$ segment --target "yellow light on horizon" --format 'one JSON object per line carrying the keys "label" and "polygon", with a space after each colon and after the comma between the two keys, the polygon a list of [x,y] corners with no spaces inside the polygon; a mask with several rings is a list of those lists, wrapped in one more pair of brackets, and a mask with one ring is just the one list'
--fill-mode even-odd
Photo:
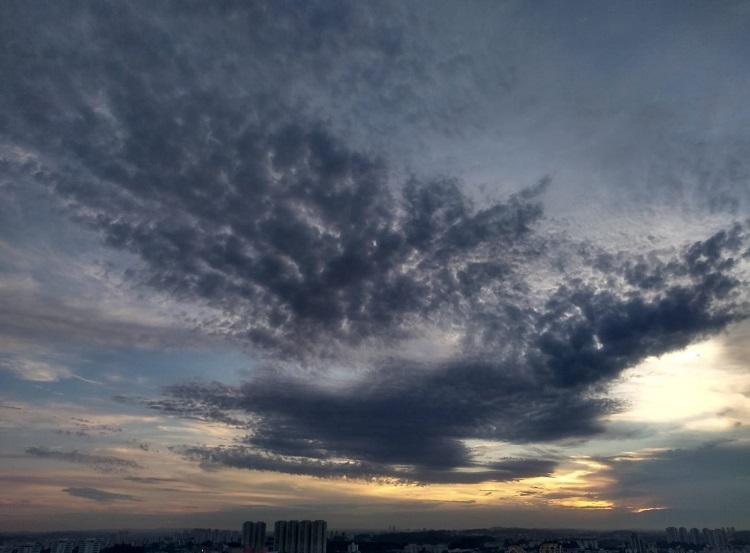
{"label": "yellow light on horizon", "polygon": [[650,357],[637,366],[624,372],[619,382],[614,385],[611,392],[612,396],[623,400],[630,406],[624,411],[610,416],[610,420],[617,421],[664,423],[681,423],[684,429],[702,431],[723,431],[731,428],[737,420],[721,413],[731,413],[733,417],[742,417],[741,422],[750,422],[750,399],[740,392],[750,386],[750,374],[727,369],[720,339],[711,339],[659,357]]}

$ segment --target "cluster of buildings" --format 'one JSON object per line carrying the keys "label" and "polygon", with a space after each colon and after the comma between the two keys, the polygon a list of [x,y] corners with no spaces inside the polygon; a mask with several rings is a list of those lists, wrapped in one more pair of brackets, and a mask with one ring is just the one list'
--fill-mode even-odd
{"label": "cluster of buildings", "polygon": [[92,536],[71,537],[72,531],[65,536],[48,534],[35,541],[25,541],[16,537],[0,544],[0,553],[101,553],[114,546],[125,545],[138,548],[152,548],[155,544],[162,548],[170,548],[183,553],[191,553],[194,547],[199,548],[196,553],[200,553],[200,544],[210,543],[215,544],[224,544],[225,553],[242,553],[238,546],[234,552],[229,551],[229,544],[239,544],[241,540],[241,533],[231,530],[204,528],[187,529],[164,531],[132,531],[100,532]]}
{"label": "cluster of buildings", "polygon": [[241,538],[240,532],[232,530],[205,528],[194,528],[185,530],[181,534],[173,535],[172,539],[178,543],[209,543],[239,543]]}
{"label": "cluster of buildings", "polygon": [[[533,539],[505,547],[505,553],[750,553],[750,546],[747,539],[736,541],[734,528],[705,529],[701,530],[671,527],[666,529],[666,541],[663,534],[656,532],[638,533],[614,532],[609,535],[603,535],[601,540],[594,538],[577,538],[570,536],[556,540],[541,541]],[[422,552],[404,550],[404,553],[439,553],[426,549]],[[489,549],[485,549],[474,553],[489,553]]]}
{"label": "cluster of buildings", "polygon": [[4,547],[0,547],[0,553],[42,553],[42,544],[35,542],[30,542],[28,543],[24,543],[2,546]]}
{"label": "cluster of buildings", "polygon": [[590,553],[595,550],[599,553],[596,539],[585,539],[571,542],[549,541],[528,541],[522,544],[511,544],[504,548],[495,542],[484,543],[481,548],[458,548],[452,547],[447,543],[425,544],[417,544],[413,543],[405,545],[401,551],[403,553],[487,553],[493,551],[498,551],[502,553]]}
{"label": "cluster of buildings", "polygon": [[[273,536],[273,551],[277,553],[327,553],[327,522],[323,520],[288,520],[275,522]],[[264,553],[269,550],[267,545],[266,526],[265,522],[260,521],[256,522],[248,521],[242,525],[242,547],[244,553]]]}
{"label": "cluster of buildings", "polygon": [[42,553],[48,551],[51,553],[72,553],[75,551],[78,553],[100,553],[102,549],[111,544],[110,542],[101,538],[86,538],[81,540],[65,539],[55,540],[49,543],[32,542],[26,543],[14,544],[0,548],[0,553]]}
{"label": "cluster of buildings", "polygon": [[734,535],[735,531],[734,527],[712,529],[704,528],[701,530],[694,528],[688,529],[684,527],[667,527],[666,531],[668,543],[677,543],[693,545],[704,545],[708,546],[712,549],[726,549],[729,545]]}
{"label": "cluster of buildings", "polygon": [[669,527],[665,532],[641,532],[619,531],[579,533],[573,530],[533,530],[496,528],[460,531],[420,530],[398,532],[352,533],[329,533],[325,520],[283,520],[275,522],[271,533],[263,521],[248,521],[238,530],[200,528],[172,530],[140,530],[102,532],[98,534],[65,532],[61,533],[0,535],[0,553],[344,553],[750,553],[750,531],[735,532],[733,528],[702,529]]}

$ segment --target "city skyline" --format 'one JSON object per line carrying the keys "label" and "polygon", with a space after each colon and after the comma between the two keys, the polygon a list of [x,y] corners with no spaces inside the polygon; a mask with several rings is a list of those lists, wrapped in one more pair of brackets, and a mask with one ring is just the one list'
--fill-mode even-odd
{"label": "city skyline", "polygon": [[523,553],[746,553],[750,548],[750,532],[729,527],[704,530],[669,527],[662,531],[609,531],[506,528],[493,528],[465,530],[426,530],[399,531],[392,527],[385,531],[354,531],[328,530],[326,520],[298,520],[274,521],[272,535],[266,535],[266,521],[244,521],[239,531],[213,528],[167,529],[131,532],[127,530],[67,533],[26,533],[0,534],[0,553],[144,553],[155,551],[167,553],[328,553]]}
{"label": "city skyline", "polygon": [[[483,528],[696,529],[692,544],[720,548],[713,528],[750,528],[750,43],[750,2],[446,1],[77,1],[7,0],[0,7],[0,532],[118,528],[239,528],[247,521],[312,521],[292,528],[282,553],[321,553],[319,520],[334,528]],[[247,544],[259,544],[267,530],[248,525]]]}

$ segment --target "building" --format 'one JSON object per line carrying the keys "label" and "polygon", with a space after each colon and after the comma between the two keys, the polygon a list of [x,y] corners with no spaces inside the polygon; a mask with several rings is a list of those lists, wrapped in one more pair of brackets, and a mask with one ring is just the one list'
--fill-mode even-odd
{"label": "building", "polygon": [[259,521],[257,522],[247,521],[242,524],[242,545],[244,553],[265,553],[266,533],[266,526],[265,522]]}
{"label": "building", "polygon": [[580,538],[575,541],[579,549],[586,550],[591,550],[595,551],[599,549],[598,539],[594,538],[586,537],[588,538]]}
{"label": "building", "polygon": [[79,553],[99,553],[103,547],[103,540],[96,538],[88,538],[81,543],[79,547]]}
{"label": "building", "polygon": [[413,543],[407,545],[403,547],[403,553],[443,553],[449,550],[449,547],[447,543],[429,544],[417,544]]}
{"label": "building", "polygon": [[327,545],[327,525],[326,521],[320,520],[313,521],[307,520],[300,521],[292,520],[290,521],[276,521],[274,528],[274,549],[280,553],[326,553]]}
{"label": "building", "polygon": [[280,553],[288,553],[290,549],[287,540],[287,528],[293,521],[276,521],[274,527],[274,550]]}
{"label": "building", "polygon": [[[712,549],[723,549],[727,548],[729,544],[728,533],[725,529],[719,528],[711,530],[704,527],[702,534],[703,542],[708,545]],[[731,532],[729,534],[731,537]]]}
{"label": "building", "polygon": [[562,545],[557,542],[545,542],[540,544],[539,549],[539,553],[562,553]]}
{"label": "building", "polygon": [[666,527],[667,541],[669,543],[675,543],[680,542],[678,529],[675,527],[668,527],[667,529]]}
{"label": "building", "polygon": [[304,520],[299,522],[297,537],[297,553],[309,553],[312,546],[312,521]]}
{"label": "building", "polygon": [[326,553],[327,549],[327,523],[323,520],[314,520],[311,525],[311,547],[309,551],[302,551],[297,553]]}
{"label": "building", "polygon": [[51,553],[72,553],[74,543],[68,540],[59,540],[53,548],[51,548]]}
{"label": "building", "polygon": [[15,549],[16,553],[41,553],[42,549],[42,545],[38,543],[27,543],[20,545]]}
{"label": "building", "polygon": [[640,536],[634,533],[630,537],[630,546],[629,548],[632,553],[646,553],[646,547]]}

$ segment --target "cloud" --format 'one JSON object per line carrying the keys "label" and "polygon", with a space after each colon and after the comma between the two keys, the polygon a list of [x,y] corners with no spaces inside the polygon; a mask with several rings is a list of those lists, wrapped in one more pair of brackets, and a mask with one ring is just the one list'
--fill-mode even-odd
{"label": "cloud", "polygon": [[[522,444],[591,437],[604,431],[603,417],[619,407],[606,397],[606,386],[624,369],[720,331],[746,316],[740,296],[746,228],[738,225],[673,252],[588,256],[593,246],[543,232],[543,202],[550,180],[478,205],[458,178],[414,176],[406,179],[375,151],[359,147],[315,106],[315,96],[329,92],[334,101],[361,93],[368,102],[375,83],[392,82],[407,105],[418,107],[437,65],[430,67],[420,89],[398,79],[416,69],[403,13],[394,7],[393,19],[374,17],[364,5],[315,5],[304,10],[274,3],[228,8],[233,32],[229,32],[225,7],[193,6],[176,17],[168,2],[144,14],[128,5],[79,6],[62,16],[53,9],[14,10],[5,34],[11,47],[0,62],[3,73],[18,76],[3,82],[0,100],[9,146],[1,151],[8,176],[46,189],[74,220],[97,232],[105,244],[138,259],[126,276],[187,304],[206,305],[221,315],[195,321],[202,333],[231,337],[264,357],[264,364],[244,386],[189,384],[167,388],[164,398],[143,401],[156,410],[246,428],[244,441],[224,447],[185,446],[177,451],[202,463],[328,477],[386,478],[425,482],[501,481],[550,474],[556,459],[522,458],[479,463],[466,443],[470,438]],[[451,344],[444,355],[405,356],[400,347],[429,335]],[[328,374],[355,365],[366,366],[343,384]],[[71,460],[86,455],[38,449],[42,456]],[[257,53],[246,66],[235,55],[246,50]],[[570,256],[567,269],[556,262],[558,248]],[[445,66],[447,75],[462,67],[462,57]],[[326,85],[312,90],[310,76],[319,74]],[[417,111],[414,121],[432,120],[429,113]],[[83,336],[99,334],[82,323]],[[53,317],[49,328],[66,325]]]}
{"label": "cloud", "polygon": [[600,473],[593,476],[605,476],[599,482],[604,485],[590,492],[590,496],[594,499],[613,502],[620,507],[638,514],[647,514],[655,511],[669,510],[671,518],[691,525],[706,524],[718,525],[726,519],[727,513],[740,513],[750,487],[745,460],[750,452],[745,439],[716,441],[679,448],[647,450],[615,456],[595,458]]}
{"label": "cloud", "polygon": [[57,363],[53,363],[33,358],[26,358],[16,355],[6,354],[0,356],[0,370],[5,370],[11,373],[18,379],[34,382],[55,382],[67,379],[74,379],[94,385],[101,385],[101,382],[85,378],[75,373],[67,366]]}
{"label": "cloud", "polygon": [[[542,212],[533,198],[520,197],[474,212],[455,182],[409,183],[400,202],[392,196],[379,163],[347,150],[321,129],[294,126],[269,135],[265,130],[247,130],[253,137],[253,151],[236,153],[252,174],[230,176],[244,181],[242,191],[233,183],[212,182],[218,189],[200,192],[220,199],[217,204],[181,197],[187,188],[177,187],[171,192],[126,186],[113,188],[109,208],[99,210],[90,203],[99,187],[60,192],[84,210],[98,211],[88,222],[103,232],[108,245],[136,252],[148,267],[142,277],[155,288],[222,309],[226,317],[207,329],[248,340],[257,346],[293,358],[340,345],[357,344],[366,339],[409,336],[413,329],[431,318],[439,324],[445,310],[459,311],[485,288],[490,288],[500,280],[511,286],[514,280],[513,264],[523,251],[536,247],[526,239]],[[173,214],[163,218],[168,203]],[[269,155],[276,166],[265,166]],[[121,195],[127,206],[115,199]]]}
{"label": "cloud", "polygon": [[123,433],[123,428],[119,426],[107,424],[96,424],[89,420],[76,417],[71,417],[69,422],[64,427],[53,430],[55,433],[68,436],[91,437],[96,435],[100,436],[110,434]]}
{"label": "cloud", "polygon": [[142,468],[141,465],[134,461],[113,456],[90,454],[80,452],[76,450],[66,451],[53,449],[41,447],[30,447],[25,450],[25,453],[30,456],[61,461],[66,462],[86,465],[99,472],[110,473],[124,472],[136,469]]}
{"label": "cloud", "polygon": [[[449,361],[425,366],[398,360],[380,366],[352,384],[333,388],[304,379],[291,379],[272,374],[256,378],[239,388],[215,384],[187,384],[168,388],[165,398],[145,402],[153,408],[182,416],[191,416],[243,426],[241,414],[249,431],[242,446],[223,448],[186,448],[182,453],[209,464],[282,471],[326,477],[338,475],[414,479],[428,482],[502,480],[504,475],[478,467],[464,440],[471,438],[516,443],[542,442],[594,436],[604,430],[602,418],[619,407],[605,396],[602,386],[645,358],[682,348],[698,338],[717,332],[746,315],[733,300],[740,282],[730,275],[745,239],[729,240],[723,231],[705,241],[691,244],[656,268],[666,274],[664,283],[656,287],[650,278],[627,285],[627,271],[614,270],[606,274],[612,287],[602,290],[577,278],[561,286],[549,297],[542,310],[530,313],[525,327],[515,333],[516,348],[503,356],[489,339],[483,351],[471,350]],[[555,460],[525,459],[508,472],[508,478],[548,474]],[[392,467],[409,466],[400,472]]]}
{"label": "cloud", "polygon": [[[16,146],[5,151],[7,173],[49,185],[77,219],[100,231],[109,245],[138,254],[147,269],[135,276],[184,300],[202,300],[225,311],[225,317],[205,323],[205,331],[231,335],[296,356],[304,346],[323,349],[320,333],[327,333],[330,349],[385,332],[406,334],[424,311],[438,312],[463,301],[452,280],[466,288],[482,286],[491,275],[512,279],[513,248],[522,248],[529,229],[542,215],[537,199],[528,194],[477,211],[451,178],[428,184],[415,179],[402,194],[393,194],[387,166],[375,156],[359,152],[334,136],[321,117],[284,92],[296,90],[314,66],[341,99],[356,97],[350,90],[366,91],[393,77],[400,105],[409,94],[416,57],[424,67],[424,49],[414,50],[405,24],[409,14],[397,4],[382,5],[376,17],[366,6],[316,4],[304,7],[262,3],[251,6],[185,10],[182,22],[177,24],[170,6],[150,10],[148,25],[133,7],[72,9],[64,19],[80,32],[65,32],[47,10],[11,10],[12,29],[37,29],[35,46],[42,50],[50,42],[65,60],[82,59],[61,71],[32,48],[28,65],[12,54],[2,60],[4,70],[17,76],[0,94],[8,110],[8,140]],[[233,38],[233,49],[220,52],[226,66],[204,52],[216,46],[211,28]],[[231,51],[257,51],[253,65],[240,70]],[[194,18],[201,19],[205,32],[184,34]],[[41,127],[51,124],[64,141],[51,140]],[[333,59],[341,60],[342,69],[326,75]],[[234,33],[222,31],[229,15],[236,25]],[[379,59],[377,67],[363,72],[361,63]],[[224,86],[239,69],[237,86]],[[412,98],[413,108],[427,105],[418,98]],[[213,77],[204,71],[211,66],[219,72]],[[458,68],[440,70],[449,78]]]}
{"label": "cloud", "polygon": [[74,378],[77,376],[67,367],[60,365],[32,359],[10,359],[8,360],[0,360],[0,368],[11,372],[20,379],[38,382],[54,382],[63,379]]}
{"label": "cloud", "polygon": [[95,488],[87,487],[73,487],[63,489],[64,492],[74,497],[78,497],[102,503],[108,503],[116,501],[140,501],[136,497],[126,494],[116,493],[110,492]]}
{"label": "cloud", "polygon": [[449,466],[442,466],[439,462],[435,468],[422,466],[406,468],[399,468],[383,463],[375,463],[364,461],[332,461],[316,458],[258,453],[257,449],[243,446],[217,447],[177,447],[172,449],[187,458],[198,461],[208,468],[224,466],[226,467],[304,475],[320,478],[343,478],[398,483],[437,484],[468,484],[489,481],[510,481],[528,477],[549,476],[557,465],[555,460],[543,459],[509,458],[493,463],[489,466],[477,466],[470,470],[454,470]]}
{"label": "cloud", "polygon": [[151,324],[113,317],[97,308],[85,305],[73,305],[58,298],[33,293],[0,290],[0,338],[4,343],[5,348],[20,351],[26,350],[33,345],[42,343],[49,347],[65,347],[75,343],[115,348],[119,347],[166,348],[201,343],[203,339],[186,328],[175,328],[165,324]]}
{"label": "cloud", "polygon": [[124,479],[142,484],[156,484],[176,482],[180,482],[179,479],[172,478],[152,477],[147,477],[129,476]]}

